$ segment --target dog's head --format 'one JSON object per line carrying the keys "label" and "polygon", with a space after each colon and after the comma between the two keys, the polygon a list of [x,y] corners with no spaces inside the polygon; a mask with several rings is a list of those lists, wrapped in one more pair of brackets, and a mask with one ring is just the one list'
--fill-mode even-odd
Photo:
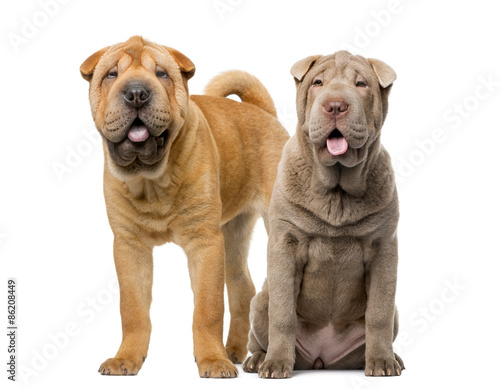
{"label": "dog's head", "polygon": [[352,55],[344,50],[328,56],[311,56],[296,63],[291,70],[297,86],[297,110],[299,121],[299,129],[308,140],[318,161],[328,167],[337,163],[350,167],[357,165],[366,158],[370,146],[378,138],[388,110],[388,96],[391,87],[397,76],[393,69],[381,61]]}
{"label": "dog's head", "polygon": [[129,176],[141,174],[149,178],[157,178],[165,168],[170,148],[185,120],[188,106],[188,95],[187,80],[194,75],[195,65],[185,56],[176,50],[150,42],[138,36],[134,36],[124,43],[120,43],[103,49],[91,55],[80,67],[81,76],[90,83],[89,97],[94,122],[105,142],[110,170],[118,178],[123,179]]}

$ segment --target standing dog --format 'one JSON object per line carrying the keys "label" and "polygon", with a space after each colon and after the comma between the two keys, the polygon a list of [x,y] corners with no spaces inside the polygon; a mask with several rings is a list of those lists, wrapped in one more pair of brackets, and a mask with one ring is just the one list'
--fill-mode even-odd
{"label": "standing dog", "polygon": [[388,154],[380,144],[380,132],[388,110],[388,95],[396,76],[392,68],[379,60],[367,59],[342,51],[333,55],[309,57],[296,63],[290,70],[296,81],[298,122],[296,133],[285,146],[269,211],[270,229],[268,259],[268,276],[262,291],[252,300],[249,349],[253,354],[244,363],[244,371],[258,372],[260,377],[282,378],[292,376],[292,369],[365,369],[365,375],[399,375],[404,367],[401,359],[393,352],[392,343],[396,336],[398,328],[395,300],[397,269],[397,246],[396,231],[399,214],[395,181]]}
{"label": "standing dog", "polygon": [[[195,66],[187,57],[174,49],[158,45],[136,36],[126,42],[107,47],[91,55],[80,67],[81,74],[90,84],[90,103],[94,122],[102,137],[105,157],[104,178],[104,192],[108,217],[114,236],[114,257],[120,288],[120,305],[123,339],[116,356],[105,361],[99,369],[101,374],[120,375],[136,375],[146,358],[151,332],[150,311],[153,273],[153,247],[170,241],[180,245],[186,253],[194,297],[193,337],[195,357],[201,377],[235,377],[238,373],[233,363],[242,362],[247,352],[246,344],[249,328],[249,304],[255,292],[246,263],[251,233],[258,215],[263,216],[267,227],[267,212],[282,148],[289,136],[277,120],[275,107],[267,91],[255,77],[243,72],[232,71],[215,78],[207,87],[207,96],[188,96],[187,82],[195,73]],[[231,320],[226,349],[223,345],[224,281],[227,285]],[[223,98],[231,93],[242,98],[242,103]]]}

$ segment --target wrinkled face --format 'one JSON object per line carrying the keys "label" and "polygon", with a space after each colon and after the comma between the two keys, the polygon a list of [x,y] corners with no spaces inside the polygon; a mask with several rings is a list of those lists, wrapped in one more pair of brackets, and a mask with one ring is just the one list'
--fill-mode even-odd
{"label": "wrinkled face", "polygon": [[184,123],[188,101],[187,80],[194,72],[194,65],[179,52],[144,40],[140,37],[133,37],[126,42],[104,49],[90,57],[81,66],[82,76],[90,81],[90,102],[94,121],[98,130],[103,137],[107,153],[108,166],[113,174],[121,179],[140,174],[149,178],[154,178],[160,175],[165,168],[169,151],[173,141]]}
{"label": "wrinkled face", "polygon": [[[373,65],[370,60],[341,51],[333,55],[322,57],[311,57],[296,64],[292,70],[296,78],[298,90],[297,108],[299,115],[299,123],[307,138],[318,161],[328,167],[338,163],[348,167],[353,167],[365,159],[370,145],[379,135],[387,110],[387,98],[390,86],[383,88]],[[392,83],[396,77],[394,71],[380,61],[374,60],[381,69],[386,82]],[[392,73],[394,78],[390,80]]]}

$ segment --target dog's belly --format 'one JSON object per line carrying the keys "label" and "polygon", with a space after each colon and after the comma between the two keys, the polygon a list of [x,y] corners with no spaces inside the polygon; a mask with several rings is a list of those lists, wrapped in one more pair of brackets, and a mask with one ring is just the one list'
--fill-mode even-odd
{"label": "dog's belly", "polygon": [[296,346],[304,358],[308,360],[306,364],[315,368],[330,367],[336,362],[360,346],[365,343],[365,334],[364,317],[366,309],[366,297],[365,270],[363,258],[364,249],[359,239],[347,237],[338,237],[332,238],[316,237],[308,240],[308,261],[304,267],[296,306],[298,319],[296,341]]}
{"label": "dog's belly", "polygon": [[331,323],[325,327],[314,332],[308,331],[305,325],[299,321],[297,330],[296,343],[296,347],[302,355],[302,357],[307,359],[314,369],[328,368],[357,348],[365,343],[365,328],[363,323],[353,323],[340,331]]}

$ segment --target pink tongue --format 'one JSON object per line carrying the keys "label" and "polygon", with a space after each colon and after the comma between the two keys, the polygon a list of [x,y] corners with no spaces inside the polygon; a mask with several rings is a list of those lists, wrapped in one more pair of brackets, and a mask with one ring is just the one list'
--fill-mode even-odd
{"label": "pink tongue", "polygon": [[335,137],[333,138],[328,138],[327,141],[327,148],[330,154],[335,155],[335,156],[344,154],[347,150],[348,148],[348,144],[345,138],[343,137]]}
{"label": "pink tongue", "polygon": [[144,125],[133,125],[130,129],[128,133],[128,138],[133,142],[142,142],[149,138],[149,133],[147,129]]}

